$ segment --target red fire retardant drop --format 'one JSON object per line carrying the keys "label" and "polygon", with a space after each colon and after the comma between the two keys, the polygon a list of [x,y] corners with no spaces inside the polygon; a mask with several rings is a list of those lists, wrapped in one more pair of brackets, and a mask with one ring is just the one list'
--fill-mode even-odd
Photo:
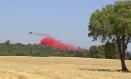
{"label": "red fire retardant drop", "polygon": [[65,44],[51,37],[47,37],[49,36],[45,37],[41,40],[40,44],[45,46],[49,46],[60,49],[63,49],[75,51],[79,51],[80,49],[77,47],[75,47],[69,44]]}

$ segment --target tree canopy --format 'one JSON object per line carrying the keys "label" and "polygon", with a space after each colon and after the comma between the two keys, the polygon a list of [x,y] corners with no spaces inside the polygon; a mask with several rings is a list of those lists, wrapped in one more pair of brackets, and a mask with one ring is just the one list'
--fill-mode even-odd
{"label": "tree canopy", "polygon": [[94,40],[101,39],[102,42],[106,42],[111,41],[109,42],[115,43],[117,44],[117,48],[120,55],[121,62],[122,66],[122,70],[124,71],[128,71],[128,69],[126,67],[124,59],[125,59],[125,51],[126,53],[128,43],[130,43],[131,37],[131,1],[118,1],[116,2],[115,3],[115,4],[108,5],[105,7],[99,10],[96,10],[91,16],[90,22],[89,25],[89,37],[93,37]]}

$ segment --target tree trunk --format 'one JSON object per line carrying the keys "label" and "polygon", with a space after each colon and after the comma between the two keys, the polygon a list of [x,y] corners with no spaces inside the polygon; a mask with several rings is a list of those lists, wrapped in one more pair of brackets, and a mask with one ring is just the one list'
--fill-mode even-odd
{"label": "tree trunk", "polygon": [[122,69],[123,72],[128,72],[128,70],[125,63],[125,48],[126,50],[125,46],[121,46],[120,44],[117,44],[118,48],[118,51],[120,55],[120,57]]}
{"label": "tree trunk", "polygon": [[120,52],[120,57],[122,69],[123,70],[121,71],[128,72],[128,70],[125,63],[125,55],[121,53],[123,52]]}

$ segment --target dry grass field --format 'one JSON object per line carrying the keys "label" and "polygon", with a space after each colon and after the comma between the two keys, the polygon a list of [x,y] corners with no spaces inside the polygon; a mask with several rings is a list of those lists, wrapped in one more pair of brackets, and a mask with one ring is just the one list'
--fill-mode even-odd
{"label": "dry grass field", "polygon": [[[5,56],[7,57],[1,56],[0,59],[0,79],[131,79],[131,73],[124,73],[119,71],[121,67],[120,65],[120,61],[118,60],[96,59],[86,58],[82,58],[64,57],[27,57],[21,56],[23,57],[11,56]],[[128,67],[131,71],[131,61],[126,61]]]}

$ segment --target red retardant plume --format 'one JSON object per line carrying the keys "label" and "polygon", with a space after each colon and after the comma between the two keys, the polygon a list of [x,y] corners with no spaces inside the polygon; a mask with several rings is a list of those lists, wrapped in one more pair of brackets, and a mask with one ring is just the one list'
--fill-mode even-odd
{"label": "red retardant plume", "polygon": [[64,49],[74,51],[79,51],[80,49],[80,48],[72,46],[73,45],[63,43],[51,37],[45,36],[47,37],[45,37],[41,40],[40,44],[45,46],[49,46],[60,49]]}

